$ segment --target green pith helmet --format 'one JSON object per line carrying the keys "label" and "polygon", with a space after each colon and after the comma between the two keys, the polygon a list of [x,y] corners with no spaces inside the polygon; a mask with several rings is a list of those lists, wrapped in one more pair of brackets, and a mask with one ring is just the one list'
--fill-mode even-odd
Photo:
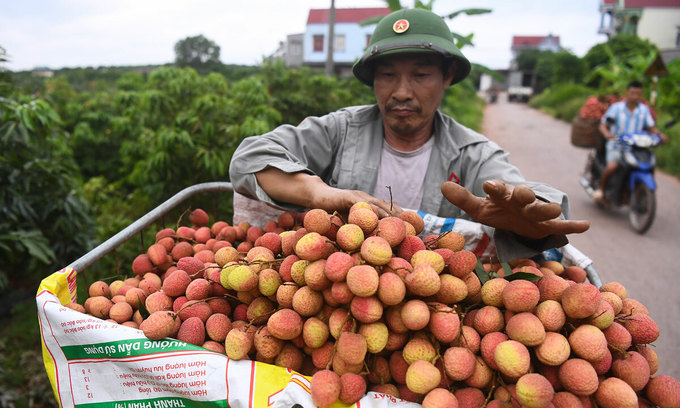
{"label": "green pith helmet", "polygon": [[438,53],[446,59],[455,63],[455,71],[451,84],[458,83],[467,77],[471,68],[470,63],[454,44],[453,36],[448,26],[441,17],[430,11],[423,9],[402,9],[387,15],[379,21],[373,33],[367,50],[361,58],[353,67],[353,73],[361,82],[369,86],[373,85],[373,74],[372,62],[378,57],[399,53],[414,52],[429,52]]}

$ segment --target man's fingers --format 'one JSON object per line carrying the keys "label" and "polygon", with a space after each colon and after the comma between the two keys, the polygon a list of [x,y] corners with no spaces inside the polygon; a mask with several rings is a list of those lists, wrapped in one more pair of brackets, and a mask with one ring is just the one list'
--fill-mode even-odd
{"label": "man's fingers", "polygon": [[483,190],[487,193],[490,199],[496,201],[505,199],[507,196],[507,187],[503,181],[499,180],[489,180],[483,183]]}
{"label": "man's fingers", "polygon": [[446,181],[442,184],[441,189],[442,193],[447,200],[459,208],[467,213],[473,218],[475,217],[477,211],[480,207],[480,203],[483,199],[475,196],[465,188],[455,183]]}
{"label": "man's fingers", "polygon": [[550,221],[546,222],[550,225],[550,234],[565,235],[575,233],[582,233],[588,230],[590,226],[590,222],[586,220],[563,220],[558,220]]}
{"label": "man's fingers", "polygon": [[535,200],[534,203],[527,206],[524,211],[525,215],[529,218],[536,221],[546,221],[558,218],[563,210],[560,205],[556,203],[546,203],[541,201]]}
{"label": "man's fingers", "polygon": [[511,201],[521,206],[525,206],[533,203],[536,199],[535,193],[528,186],[520,184],[514,187],[511,197]]}

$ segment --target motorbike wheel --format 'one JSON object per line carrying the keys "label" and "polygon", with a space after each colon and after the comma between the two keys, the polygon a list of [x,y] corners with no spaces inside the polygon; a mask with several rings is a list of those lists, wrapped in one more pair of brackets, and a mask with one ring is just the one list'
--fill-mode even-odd
{"label": "motorbike wheel", "polygon": [[630,200],[629,221],[632,228],[640,234],[645,233],[651,226],[655,217],[656,207],[656,201],[655,192],[643,183],[637,183],[631,193]]}

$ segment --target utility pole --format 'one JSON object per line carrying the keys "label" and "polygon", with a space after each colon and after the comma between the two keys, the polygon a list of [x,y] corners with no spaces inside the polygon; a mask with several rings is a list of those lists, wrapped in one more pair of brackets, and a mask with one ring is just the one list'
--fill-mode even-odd
{"label": "utility pole", "polygon": [[334,63],[333,59],[334,47],[334,35],[335,13],[335,0],[331,0],[331,3],[329,17],[329,22],[328,45],[327,56],[325,66],[325,73],[327,77],[332,77],[334,74]]}

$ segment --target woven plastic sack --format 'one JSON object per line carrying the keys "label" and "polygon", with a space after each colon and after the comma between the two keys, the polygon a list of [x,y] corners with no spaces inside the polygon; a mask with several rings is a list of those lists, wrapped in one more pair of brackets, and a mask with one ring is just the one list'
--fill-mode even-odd
{"label": "woven plastic sack", "polygon": [[[315,407],[310,394],[310,378],[284,368],[252,361],[234,361],[221,354],[170,338],[154,341],[147,339],[140,330],[108,322],[63,306],[76,300],[76,270],[66,268],[43,279],[36,296],[42,344],[44,364],[56,398],[61,407],[104,408],[246,407]],[[384,394],[369,392],[353,406],[383,408],[420,406]],[[338,402],[333,407],[348,407]]]}

